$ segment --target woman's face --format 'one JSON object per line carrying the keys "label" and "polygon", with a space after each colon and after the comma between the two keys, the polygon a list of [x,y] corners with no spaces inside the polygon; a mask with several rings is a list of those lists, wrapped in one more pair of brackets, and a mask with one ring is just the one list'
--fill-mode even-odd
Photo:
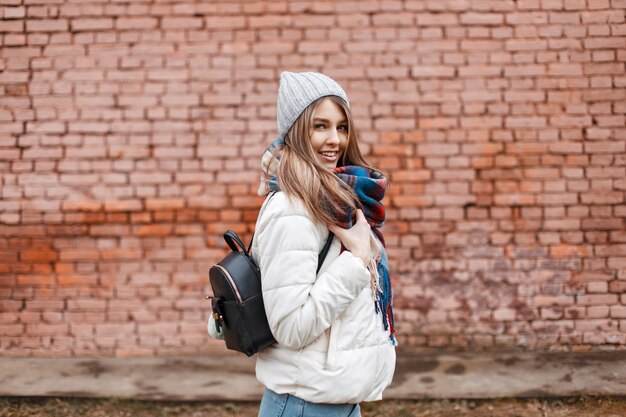
{"label": "woman's face", "polygon": [[330,169],[335,168],[345,149],[348,141],[348,122],[342,108],[330,99],[326,98],[316,108],[312,116],[310,129],[311,143],[314,151],[319,161]]}

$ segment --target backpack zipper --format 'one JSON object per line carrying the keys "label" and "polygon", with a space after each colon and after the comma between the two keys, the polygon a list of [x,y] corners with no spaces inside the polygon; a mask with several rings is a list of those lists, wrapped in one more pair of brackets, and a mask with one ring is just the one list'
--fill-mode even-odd
{"label": "backpack zipper", "polygon": [[230,284],[230,285],[234,292],[238,302],[242,304],[242,299],[237,287],[232,277],[226,269],[222,266],[218,264],[214,265],[222,270],[224,274],[227,278]]}

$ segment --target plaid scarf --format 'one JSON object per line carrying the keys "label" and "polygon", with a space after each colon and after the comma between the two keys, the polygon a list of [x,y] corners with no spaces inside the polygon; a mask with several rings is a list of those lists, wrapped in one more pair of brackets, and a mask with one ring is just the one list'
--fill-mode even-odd
{"label": "plaid scarf", "polygon": [[[356,166],[342,166],[331,170],[346,186],[351,187],[358,197],[361,208],[377,239],[380,244],[378,253],[368,266],[371,276],[372,295],[375,302],[375,311],[381,314],[384,329],[389,330],[391,343],[396,345],[393,310],[392,305],[393,300],[388,269],[388,260],[383,236],[380,229],[383,225],[385,217],[384,207],[381,202],[384,196],[388,179],[381,174],[368,168]],[[258,194],[266,195],[273,191],[279,190],[277,176],[280,160],[281,151],[284,146],[284,141],[278,138],[267,148],[262,158],[262,174]],[[347,229],[353,226],[355,215],[354,211],[351,207],[347,206],[336,214],[337,225]],[[345,249],[342,244],[341,252]]]}

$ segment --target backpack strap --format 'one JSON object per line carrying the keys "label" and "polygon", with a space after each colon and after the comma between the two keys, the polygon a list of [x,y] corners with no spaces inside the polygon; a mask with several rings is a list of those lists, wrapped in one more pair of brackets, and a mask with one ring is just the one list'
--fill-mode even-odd
{"label": "backpack strap", "polygon": [[[327,239],[324,246],[318,256],[318,264],[316,274],[319,273],[321,266],[325,259],[327,255],[333,239],[334,235],[330,230]],[[249,256],[251,256],[252,245],[255,233],[253,233],[251,237],[250,243],[246,253]],[[268,196],[264,205],[265,207],[269,201],[278,191],[274,191]],[[261,213],[260,211],[259,216],[260,218]],[[243,249],[243,243],[242,245],[242,251]]]}
{"label": "backpack strap", "polygon": [[319,273],[321,266],[325,259],[330,247],[331,246],[334,235],[335,234],[329,231],[329,234],[325,244],[323,248],[318,257],[318,264],[316,274]]}

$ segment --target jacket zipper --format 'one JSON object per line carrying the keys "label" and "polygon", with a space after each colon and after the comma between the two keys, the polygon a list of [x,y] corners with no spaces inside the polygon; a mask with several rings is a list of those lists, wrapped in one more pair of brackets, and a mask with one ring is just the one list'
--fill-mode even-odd
{"label": "jacket zipper", "polygon": [[242,299],[237,287],[234,282],[233,278],[232,277],[224,267],[218,264],[214,265],[222,270],[224,274],[227,278],[228,280],[230,285],[234,292],[238,302],[241,303]]}

